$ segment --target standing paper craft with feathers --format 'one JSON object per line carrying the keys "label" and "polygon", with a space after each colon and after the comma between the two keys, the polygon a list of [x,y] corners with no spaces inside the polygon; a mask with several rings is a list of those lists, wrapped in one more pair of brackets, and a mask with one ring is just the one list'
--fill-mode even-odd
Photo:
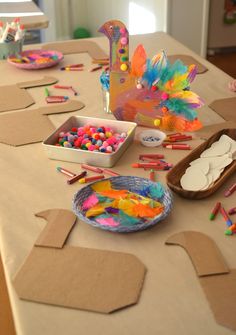
{"label": "standing paper craft with feathers", "polygon": [[[195,109],[201,107],[203,103],[199,96],[189,89],[190,84],[194,79],[196,75],[196,66],[192,65],[187,67],[178,59],[174,64],[170,64],[164,51],[160,52],[151,59],[147,58],[145,50],[142,45],[138,45],[132,57],[131,62],[129,62],[129,36],[128,31],[123,23],[117,20],[113,20],[105,23],[99,30],[107,36],[110,42],[110,65],[109,70],[110,110],[118,120],[122,120],[133,121],[141,125],[159,128],[165,130],[195,131],[201,128],[201,123],[198,119]],[[107,74],[103,73],[102,77]]]}

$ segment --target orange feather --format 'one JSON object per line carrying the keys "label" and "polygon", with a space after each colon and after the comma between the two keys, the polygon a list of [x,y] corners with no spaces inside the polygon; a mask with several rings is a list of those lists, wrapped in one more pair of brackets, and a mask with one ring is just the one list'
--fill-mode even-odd
{"label": "orange feather", "polygon": [[138,77],[142,77],[145,71],[145,67],[147,56],[144,48],[142,44],[138,45],[134,52],[131,62],[131,70],[130,74],[133,76]]}

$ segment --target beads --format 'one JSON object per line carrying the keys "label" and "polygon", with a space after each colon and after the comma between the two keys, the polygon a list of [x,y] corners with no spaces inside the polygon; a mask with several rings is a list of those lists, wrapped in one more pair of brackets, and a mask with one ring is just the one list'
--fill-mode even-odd
{"label": "beads", "polygon": [[93,152],[111,153],[116,151],[125,140],[127,136],[127,133],[123,132],[120,134],[114,131],[112,128],[103,126],[97,127],[86,125],[87,126],[77,128],[73,127],[70,131],[66,132],[60,132],[59,135],[58,142],[54,145],[69,148],[85,150]]}
{"label": "beads", "polygon": [[128,67],[127,64],[123,63],[123,65],[122,63],[120,67],[121,71],[127,71]]}
{"label": "beads", "polygon": [[124,46],[128,44],[128,38],[126,37],[122,37],[121,40],[121,44],[124,45]]}

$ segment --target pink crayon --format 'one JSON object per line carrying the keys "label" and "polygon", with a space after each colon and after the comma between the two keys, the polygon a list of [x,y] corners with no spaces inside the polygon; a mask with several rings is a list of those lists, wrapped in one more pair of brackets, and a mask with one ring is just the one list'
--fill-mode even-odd
{"label": "pink crayon", "polygon": [[236,183],[235,183],[224,193],[225,197],[227,197],[234,193],[235,190],[236,192]]}

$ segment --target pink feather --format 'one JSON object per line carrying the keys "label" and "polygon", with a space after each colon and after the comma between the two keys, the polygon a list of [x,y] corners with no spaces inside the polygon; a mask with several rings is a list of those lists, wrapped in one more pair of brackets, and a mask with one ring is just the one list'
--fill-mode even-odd
{"label": "pink feather", "polygon": [[99,201],[99,200],[95,194],[94,193],[92,194],[84,201],[82,205],[82,209],[85,210],[90,208],[97,204]]}
{"label": "pink feather", "polygon": [[112,226],[115,227],[119,225],[119,222],[115,221],[112,217],[108,218],[97,218],[96,221],[102,225],[108,226]]}

